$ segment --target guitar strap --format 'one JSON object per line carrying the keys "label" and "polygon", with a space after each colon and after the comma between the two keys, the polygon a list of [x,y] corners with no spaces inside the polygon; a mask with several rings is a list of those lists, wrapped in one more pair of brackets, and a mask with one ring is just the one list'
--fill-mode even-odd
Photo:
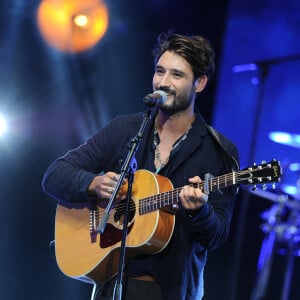
{"label": "guitar strap", "polygon": [[[211,126],[207,124],[205,125],[213,138],[217,143],[222,151],[222,153],[221,153],[224,160],[226,166],[226,158],[230,160],[231,161],[232,169],[233,170],[239,170],[239,164],[235,157],[230,154],[224,146],[221,140],[218,132]],[[225,153],[225,157],[224,155]]]}

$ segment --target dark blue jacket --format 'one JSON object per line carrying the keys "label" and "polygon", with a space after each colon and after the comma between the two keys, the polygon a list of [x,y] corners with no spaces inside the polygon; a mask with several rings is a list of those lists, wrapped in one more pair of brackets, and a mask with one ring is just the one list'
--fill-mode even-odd
{"label": "dark blue jacket", "polygon": [[[203,295],[203,273],[208,251],[216,248],[223,244],[228,235],[237,187],[228,187],[219,192],[210,193],[208,202],[198,211],[197,215],[192,218],[182,209],[176,213],[175,229],[170,242],[164,250],[154,255],[142,255],[135,258],[128,265],[129,273],[137,273],[146,272],[155,277],[160,284],[164,299],[201,299]],[[143,113],[139,113],[134,115],[117,117],[87,140],[87,142],[53,162],[44,175],[43,182],[44,190],[59,201],[84,202],[89,201],[86,192],[89,185],[95,176],[101,172],[113,171],[119,173],[121,165],[119,161],[127,157],[128,149],[127,144],[136,134],[142,121]],[[206,172],[216,176],[231,172],[236,166],[234,160],[238,161],[238,156],[236,148],[230,141],[223,136],[219,136],[226,153],[218,144],[209,131],[202,117],[197,113],[196,119],[187,139],[180,147],[179,154],[170,161],[167,170],[163,175],[171,180],[175,188],[188,184],[188,178],[198,175],[203,179]],[[148,139],[153,139],[153,124],[149,124],[145,131],[141,144],[136,156],[139,170],[144,166]]]}

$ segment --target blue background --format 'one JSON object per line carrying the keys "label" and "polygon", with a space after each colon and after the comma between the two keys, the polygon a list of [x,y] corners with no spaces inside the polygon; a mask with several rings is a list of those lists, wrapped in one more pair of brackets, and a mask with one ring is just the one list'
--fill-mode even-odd
{"label": "blue background", "polygon": [[[271,130],[299,134],[300,57],[300,2],[295,0],[229,1],[183,1],[179,0],[127,1],[106,1],[109,10],[110,20],[108,30],[103,39],[93,48],[80,54],[64,54],[48,45],[43,39],[37,27],[36,14],[40,0],[1,0],[0,5],[0,107],[0,113],[8,117],[9,130],[0,140],[0,260],[1,264],[0,283],[0,299],[89,299],[91,291],[90,285],[65,277],[59,270],[49,250],[49,243],[54,237],[55,201],[43,193],[41,186],[42,175],[51,161],[82,142],[99,127],[118,114],[133,113],[145,109],[141,98],[152,90],[153,63],[151,53],[158,34],[173,29],[178,33],[199,34],[209,39],[215,48],[217,69],[213,79],[201,96],[197,105],[209,123],[236,143],[240,153],[242,168],[261,161],[275,158],[281,161],[284,173],[282,181],[272,193],[278,195],[285,194],[284,183],[297,188],[299,172],[289,170],[290,163],[300,163],[300,149],[272,141],[269,137]],[[261,215],[275,204],[268,199],[248,192],[248,188],[242,188],[238,197],[229,238],[225,245],[209,255],[205,278],[207,300],[232,300],[249,299],[255,286],[256,266],[264,235],[260,227],[265,221]],[[281,299],[287,255],[279,255],[275,248],[270,278],[266,287],[266,299]],[[299,299],[299,257],[295,255],[291,284],[290,300]],[[255,63],[258,69],[235,73],[233,66]],[[292,202],[300,200],[297,194],[288,196]]]}

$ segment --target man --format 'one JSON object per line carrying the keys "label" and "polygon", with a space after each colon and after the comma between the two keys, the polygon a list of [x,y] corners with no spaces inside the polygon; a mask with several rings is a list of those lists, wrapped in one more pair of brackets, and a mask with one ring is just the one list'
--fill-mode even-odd
{"label": "man", "polygon": [[[131,259],[124,269],[124,299],[201,299],[203,295],[203,273],[208,251],[216,248],[223,244],[228,234],[237,188],[229,187],[206,194],[194,184],[201,183],[207,173],[218,176],[238,169],[238,156],[236,148],[230,141],[207,125],[195,107],[196,96],[202,92],[214,71],[214,51],[209,42],[201,36],[185,36],[171,33],[160,35],[157,45],[153,52],[155,65],[153,80],[153,91],[164,91],[167,95],[166,102],[158,105],[158,111],[147,128],[136,155],[138,169],[146,169],[169,178],[175,188],[182,187],[179,194],[179,208],[176,212],[174,232],[166,247],[157,254],[140,254]],[[88,203],[91,196],[101,199],[109,199],[120,176],[121,164],[128,152],[128,142],[138,133],[143,117],[143,113],[118,117],[97,132],[84,144],[56,160],[46,172],[43,181],[44,190],[60,201]],[[94,294],[95,299],[112,299],[114,279],[98,286]]]}

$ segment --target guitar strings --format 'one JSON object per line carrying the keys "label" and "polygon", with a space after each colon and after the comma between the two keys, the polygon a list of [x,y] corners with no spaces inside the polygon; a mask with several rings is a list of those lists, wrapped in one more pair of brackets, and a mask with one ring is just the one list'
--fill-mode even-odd
{"label": "guitar strings", "polygon": [[[157,210],[160,208],[179,202],[173,200],[174,198],[178,199],[178,196],[182,188],[182,187],[175,189],[143,198],[142,199],[132,200],[129,207],[129,211],[136,211],[136,205],[140,213],[140,207],[144,207],[147,211],[143,214]],[[235,175],[243,175],[247,174],[251,175],[252,173],[247,170],[235,172],[228,174],[222,175],[211,180],[214,181],[218,180],[218,185],[226,184],[235,177],[235,184],[245,180],[245,177],[241,180]],[[201,183],[191,184],[191,186],[202,188],[204,187],[204,182],[199,182]],[[168,201],[168,205],[164,205],[158,208],[158,204],[167,199]],[[125,209],[118,209],[118,213],[122,214],[125,213]],[[115,208],[116,210],[122,206],[126,206],[119,203]],[[149,209],[149,207],[154,206],[156,203],[156,209]],[[99,213],[99,216],[102,216],[104,214]],[[171,203],[169,203],[169,200],[171,200]]]}
{"label": "guitar strings", "polygon": [[[174,201],[174,197],[177,200],[179,196],[178,196],[182,188],[182,187],[172,190],[146,197],[141,199],[133,200],[130,202],[129,211],[136,211],[136,205],[140,213],[141,207],[145,208],[145,213],[157,210],[160,208],[173,204],[177,203],[179,201]],[[218,186],[222,186],[222,184],[226,184],[231,181],[233,182],[234,177],[237,185],[241,180],[235,175],[243,175],[247,174],[251,175],[252,173],[247,170],[243,171],[235,172],[228,174],[222,175],[218,177],[211,179],[210,182],[216,181],[218,182]],[[125,205],[118,203],[114,209],[118,211],[121,214],[125,213]],[[196,187],[203,189],[204,185],[203,181],[195,184],[191,184],[191,186]],[[157,208],[162,201],[166,202],[167,199],[169,204]],[[100,210],[99,214],[100,218],[103,214]],[[155,206],[156,204],[156,209],[148,209]],[[124,209],[120,207],[124,207]],[[118,209],[119,206],[119,210]]]}

